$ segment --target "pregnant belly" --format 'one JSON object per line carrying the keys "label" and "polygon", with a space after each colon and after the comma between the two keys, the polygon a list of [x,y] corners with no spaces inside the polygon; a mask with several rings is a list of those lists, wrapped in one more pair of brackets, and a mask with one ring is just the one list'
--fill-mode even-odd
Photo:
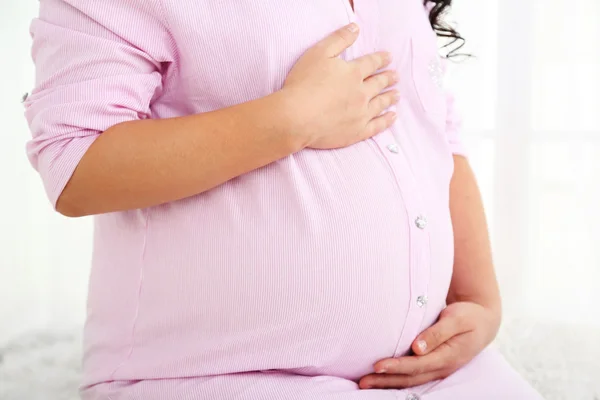
{"label": "pregnant belly", "polygon": [[[351,180],[342,182],[330,177],[337,171],[329,171],[329,181],[319,181],[320,191],[299,187],[303,181],[276,179],[281,165],[257,174],[250,174],[195,198],[148,211],[139,291],[135,296],[131,319],[135,321],[131,343],[122,342],[122,348],[132,347],[131,353],[118,369],[117,379],[159,377],[203,376],[250,371],[282,370],[305,375],[328,375],[354,379],[372,371],[372,363],[393,355],[399,343],[410,301],[409,260],[409,222],[395,183],[390,179],[373,179],[374,174],[390,177],[381,163]],[[135,278],[125,290],[138,291]]]}
{"label": "pregnant belly", "polygon": [[409,296],[407,241],[401,230],[380,219],[370,220],[329,214],[320,230],[296,235],[287,233],[294,228],[282,226],[278,230],[255,230],[249,225],[247,234],[226,234],[230,229],[203,239],[202,244],[170,256],[168,260],[148,250],[143,287],[141,295],[138,334],[148,337],[147,352],[169,347],[169,357],[197,355],[202,362],[202,374],[210,374],[272,369],[291,370],[298,373],[357,376],[367,370],[378,358],[392,356],[399,339]]}

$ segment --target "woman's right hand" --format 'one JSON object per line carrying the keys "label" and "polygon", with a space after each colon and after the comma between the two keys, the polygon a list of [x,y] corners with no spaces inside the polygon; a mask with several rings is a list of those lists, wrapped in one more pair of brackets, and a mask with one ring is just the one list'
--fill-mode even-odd
{"label": "woman's right hand", "polygon": [[305,135],[307,147],[322,149],[328,149],[344,147],[366,139],[388,128],[393,122],[396,116],[393,112],[383,112],[389,107],[397,102],[399,95],[396,90],[383,91],[394,85],[398,79],[394,71],[377,72],[391,63],[391,55],[386,52],[373,53],[348,62],[337,57],[355,42],[358,36],[358,25],[352,24],[338,30],[311,48],[300,58],[287,77],[282,92],[286,92],[293,103],[294,123],[299,129],[300,134]]}

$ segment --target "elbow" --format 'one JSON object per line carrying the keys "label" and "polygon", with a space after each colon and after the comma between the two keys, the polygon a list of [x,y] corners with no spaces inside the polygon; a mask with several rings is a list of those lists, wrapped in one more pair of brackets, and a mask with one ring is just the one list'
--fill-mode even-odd
{"label": "elbow", "polygon": [[71,208],[63,207],[59,208],[57,205],[56,211],[60,214],[66,217],[71,218],[79,218],[89,215],[78,210]]}
{"label": "elbow", "polygon": [[69,191],[65,189],[56,202],[55,206],[55,210],[60,214],[66,217],[71,218],[78,218],[88,216],[91,214],[85,210],[86,209],[82,202],[76,201],[70,196]]}
{"label": "elbow", "polygon": [[87,213],[83,212],[80,208],[72,206],[72,205],[65,204],[64,202],[58,201],[55,208],[58,213],[66,217],[71,218],[78,218],[83,217],[88,215]]}

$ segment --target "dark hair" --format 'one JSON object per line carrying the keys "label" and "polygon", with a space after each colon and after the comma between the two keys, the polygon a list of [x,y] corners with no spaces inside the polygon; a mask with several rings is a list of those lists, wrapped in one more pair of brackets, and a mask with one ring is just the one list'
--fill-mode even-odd
{"label": "dark hair", "polygon": [[443,47],[451,47],[446,57],[450,57],[465,54],[460,54],[456,53],[459,49],[463,47],[465,40],[452,26],[443,21],[443,17],[448,10],[452,3],[452,0],[424,0],[424,5],[430,8],[429,20],[432,27],[438,37],[445,38],[449,40]]}

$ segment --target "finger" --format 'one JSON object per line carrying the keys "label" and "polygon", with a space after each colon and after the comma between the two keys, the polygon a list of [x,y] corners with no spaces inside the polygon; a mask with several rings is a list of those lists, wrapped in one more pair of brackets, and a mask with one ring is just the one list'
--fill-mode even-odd
{"label": "finger", "polygon": [[374,364],[375,373],[397,374],[408,375],[413,376],[442,369],[451,368],[455,366],[457,360],[459,359],[456,346],[450,346],[444,344],[431,353],[424,356],[408,356],[396,358],[392,358],[381,360]]}
{"label": "finger", "polygon": [[436,371],[415,376],[401,375],[369,375],[362,378],[359,382],[359,387],[362,389],[392,389],[390,388],[398,389],[412,387],[424,384],[445,377],[444,371]]}
{"label": "finger", "polygon": [[395,104],[399,101],[399,92],[396,90],[391,90],[378,95],[370,100],[368,107],[369,107],[369,115],[375,117],[379,115],[384,111],[391,106]]}
{"label": "finger", "polygon": [[366,91],[368,95],[372,98],[380,94],[383,90],[388,88],[392,86],[398,82],[398,74],[394,71],[386,71],[381,73],[373,75],[368,78],[364,81]]}
{"label": "finger", "polygon": [[392,58],[390,52],[376,52],[358,58],[350,62],[357,68],[358,68],[362,75],[365,79],[374,74],[379,70],[388,66],[391,62]]}
{"label": "finger", "polygon": [[384,131],[392,125],[396,118],[396,113],[392,112],[387,112],[387,113],[372,119],[367,125],[364,130],[362,139],[364,140]]}
{"label": "finger", "polygon": [[414,376],[435,371],[445,368],[448,364],[448,358],[446,355],[435,352],[426,356],[407,356],[394,359],[383,360],[375,364],[374,368],[377,374],[378,373],[407,375]]}
{"label": "finger", "polygon": [[322,54],[323,56],[331,58],[339,56],[340,54],[354,43],[358,37],[359,31],[358,24],[352,23],[337,30],[316,44],[313,48],[313,50]]}
{"label": "finger", "polygon": [[449,316],[441,319],[439,321],[419,335],[412,344],[412,348],[415,354],[420,355],[424,355],[429,353],[439,347],[443,343],[455,336],[465,332],[466,330],[462,325],[461,320],[458,318]]}

